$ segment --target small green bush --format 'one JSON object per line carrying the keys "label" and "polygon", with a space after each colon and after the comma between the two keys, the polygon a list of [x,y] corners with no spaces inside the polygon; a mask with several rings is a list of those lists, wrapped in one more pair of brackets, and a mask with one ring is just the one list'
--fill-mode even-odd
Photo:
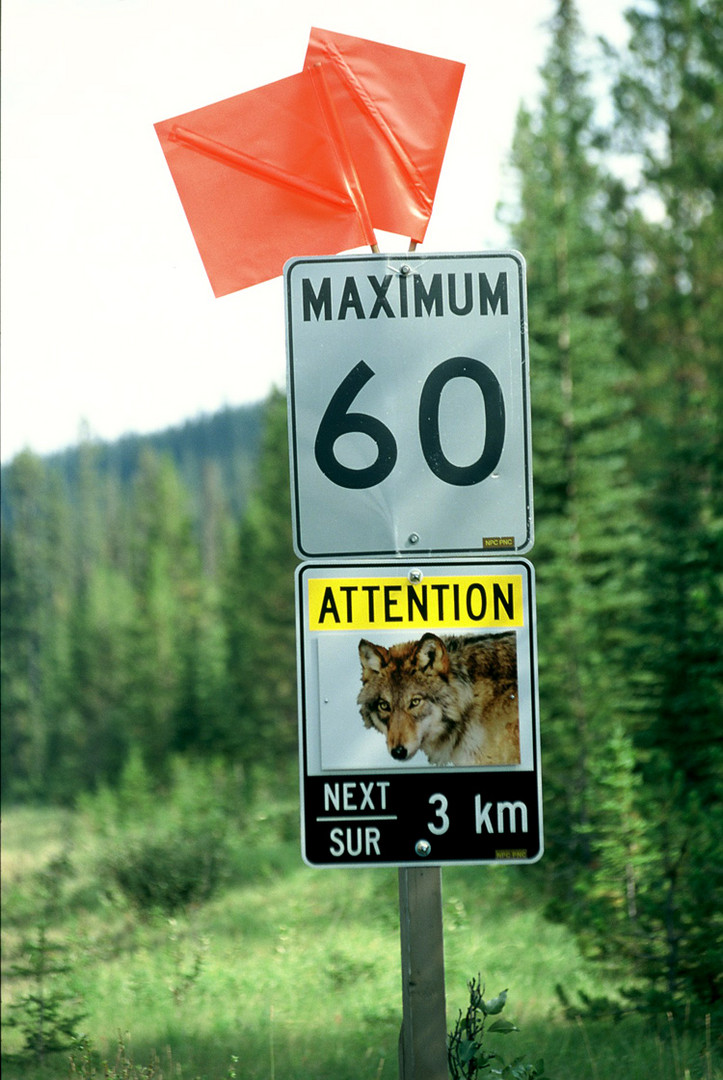
{"label": "small green bush", "polygon": [[487,1048],[486,1036],[493,1033],[506,1035],[519,1030],[514,1023],[502,1019],[494,1020],[488,1024],[488,1018],[498,1016],[503,1010],[507,1000],[507,989],[488,1001],[484,999],[485,989],[479,976],[468,983],[470,998],[468,1007],[464,1016],[460,1010],[455,1026],[448,1035],[448,1061],[451,1080],[482,1080],[482,1073],[487,1077],[498,1077],[502,1080],[546,1080],[544,1061],[526,1062],[520,1056],[507,1065],[499,1052]]}
{"label": "small green bush", "polygon": [[129,902],[142,911],[158,910],[168,915],[209,899],[217,890],[229,873],[230,855],[224,836],[212,826],[199,825],[198,827],[178,826],[162,834],[140,835],[121,842],[104,864],[112,882]]}
{"label": "small green bush", "polygon": [[41,923],[32,938],[25,939],[21,946],[21,959],[11,964],[7,973],[9,978],[22,980],[28,987],[4,1009],[2,1021],[4,1026],[17,1032],[22,1039],[22,1045],[14,1052],[3,1049],[3,1059],[14,1062],[32,1061],[40,1068],[48,1056],[70,1048],[76,1040],[78,1024],[87,1016],[76,993],[69,988],[64,980],[74,970],[67,958],[69,951],[65,944],[50,941],[46,926]]}

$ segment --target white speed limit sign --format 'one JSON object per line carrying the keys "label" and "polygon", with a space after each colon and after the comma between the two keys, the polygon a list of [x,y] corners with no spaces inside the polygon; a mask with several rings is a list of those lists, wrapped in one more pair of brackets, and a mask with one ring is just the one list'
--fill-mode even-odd
{"label": "white speed limit sign", "polygon": [[524,260],[518,252],[391,255],[375,254],[293,259],[285,266],[291,470],[295,549],[302,558],[391,555],[526,552],[533,543],[528,369]]}

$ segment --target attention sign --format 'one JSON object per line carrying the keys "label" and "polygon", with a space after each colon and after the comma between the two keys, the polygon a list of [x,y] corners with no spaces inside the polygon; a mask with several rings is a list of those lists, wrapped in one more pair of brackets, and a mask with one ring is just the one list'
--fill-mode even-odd
{"label": "attention sign", "polygon": [[292,259],[285,267],[289,384],[289,420],[295,549],[301,558],[403,555],[521,554],[533,546],[525,264],[518,252],[415,254]]}
{"label": "attention sign", "polygon": [[303,853],[310,866],[395,865],[534,862],[542,855],[542,836],[533,567],[522,558],[490,560],[338,563],[305,563],[296,570]]}

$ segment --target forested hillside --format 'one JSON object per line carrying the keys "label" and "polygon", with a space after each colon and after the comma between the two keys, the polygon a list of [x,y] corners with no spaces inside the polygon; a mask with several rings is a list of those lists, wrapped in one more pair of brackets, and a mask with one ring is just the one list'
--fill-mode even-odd
{"label": "forested hillside", "polygon": [[87,443],[43,460],[25,451],[3,470],[2,555],[3,798],[71,801],[80,790],[115,781],[133,746],[141,748],[151,768],[162,771],[165,754],[199,741],[219,748],[208,722],[220,711],[222,655],[221,623],[226,617],[224,590],[228,586],[239,523],[256,486],[263,408],[261,403],[189,422],[182,427],[146,437],[129,436],[113,444]]}
{"label": "forested hillside", "polygon": [[[655,0],[630,12],[630,49],[606,58],[615,73],[608,120],[594,106],[573,2],[558,0],[540,102],[520,113],[512,156],[520,196],[505,209],[511,243],[527,257],[531,359],[538,609],[548,912],[574,926],[590,953],[623,967],[638,987],[630,1002],[663,1012],[699,1007],[719,1015],[723,993],[723,906],[721,840],[723,833],[723,483],[723,25],[719,0]],[[161,784],[174,754],[225,758],[253,781],[255,769],[272,766],[279,786],[296,768],[296,711],[293,578],[284,397],[277,392],[266,405],[264,433],[256,459],[258,412],[210,418],[206,426],[157,437],[152,445],[87,446],[52,460],[22,454],[4,470],[2,557],[3,798],[71,803],[83,791],[116,782],[134,752]]]}
{"label": "forested hillside", "polygon": [[[148,452],[170,457],[191,496],[195,513],[200,518],[209,487],[214,484],[233,514],[240,516],[251,488],[259,449],[263,408],[260,403],[236,408],[227,407],[212,415],[199,417],[167,430],[143,436],[131,434],[111,443],[88,440],[79,445],[47,456],[43,463],[65,494],[71,505],[78,505],[82,498],[83,483],[90,463],[94,472],[122,492],[131,484],[138,470],[141,457]],[[12,501],[7,484],[10,474],[8,467],[2,467],[2,502],[3,522],[6,526],[12,522]]]}

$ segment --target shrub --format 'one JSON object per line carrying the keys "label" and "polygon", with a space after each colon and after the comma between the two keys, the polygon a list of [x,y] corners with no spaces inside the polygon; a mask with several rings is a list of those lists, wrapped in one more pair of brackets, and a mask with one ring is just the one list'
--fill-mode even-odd
{"label": "shrub", "polygon": [[141,911],[159,910],[166,914],[172,914],[193,904],[208,900],[217,890],[229,871],[229,852],[224,836],[214,827],[201,824],[197,827],[177,826],[162,834],[140,835],[121,842],[105,863],[107,873],[126,899]]}
{"label": "shrub", "polygon": [[519,1057],[507,1065],[498,1052],[488,1049],[485,1039],[486,1035],[494,1033],[506,1035],[519,1030],[511,1021],[500,1019],[494,1020],[488,1025],[488,1018],[498,1016],[504,1009],[507,998],[506,989],[489,1001],[484,1000],[485,989],[479,976],[468,984],[470,999],[465,1015],[460,1011],[455,1026],[448,1036],[448,1063],[452,1080],[476,1080],[483,1075],[491,1077],[499,1077],[503,1080],[546,1080],[544,1062],[540,1060],[534,1064]]}
{"label": "shrub", "polygon": [[72,974],[72,966],[67,959],[69,950],[64,944],[50,941],[45,925],[41,923],[33,937],[22,941],[22,959],[10,965],[8,976],[26,981],[28,988],[19,998],[8,1005],[3,1017],[3,1025],[18,1032],[23,1042],[16,1052],[3,1051],[4,1059],[19,1062],[32,1060],[41,1067],[47,1056],[71,1048],[77,1037],[77,1027],[87,1014],[82,1008],[77,995],[68,988],[62,977]]}

